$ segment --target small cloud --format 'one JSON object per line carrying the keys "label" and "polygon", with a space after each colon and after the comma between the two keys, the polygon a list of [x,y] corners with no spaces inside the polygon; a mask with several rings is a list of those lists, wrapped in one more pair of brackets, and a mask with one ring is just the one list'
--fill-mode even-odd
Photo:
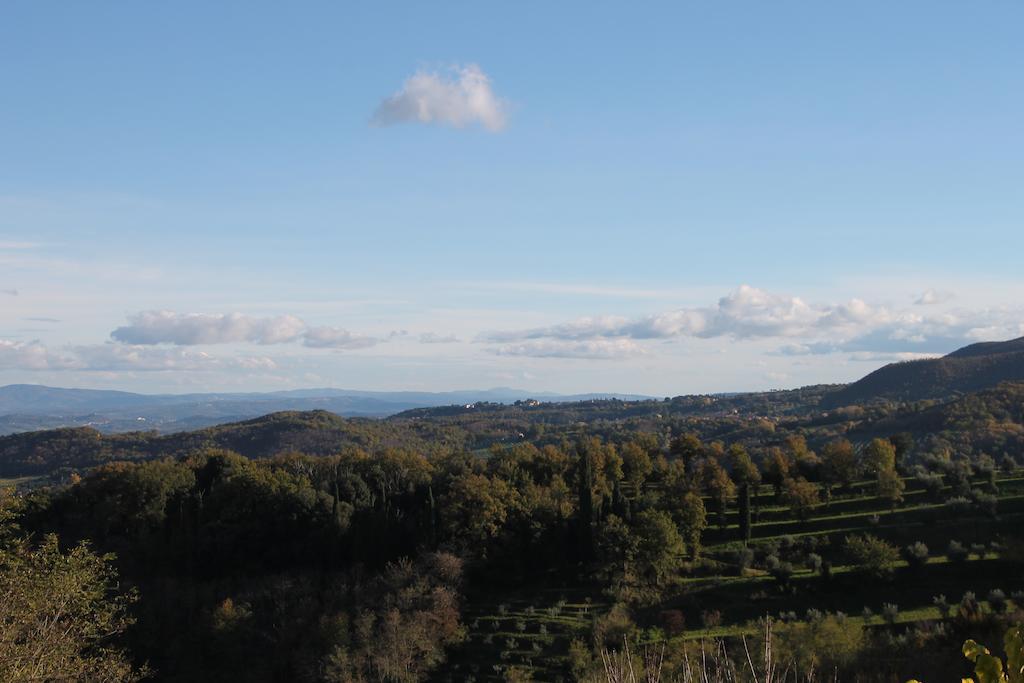
{"label": "small cloud", "polygon": [[445,335],[441,335],[430,332],[419,335],[419,342],[423,344],[439,344],[456,343],[461,340],[453,334]]}
{"label": "small cloud", "polygon": [[23,319],[26,321],[48,323],[58,323],[62,321],[54,318],[47,317],[27,317]]}
{"label": "small cloud", "polygon": [[312,348],[353,349],[365,348],[376,345],[379,340],[372,337],[355,334],[345,329],[333,327],[316,327],[307,329],[303,335],[303,345]]}
{"label": "small cloud", "polygon": [[494,354],[502,356],[516,356],[542,358],[567,358],[605,360],[621,359],[641,355],[645,352],[640,345],[628,339],[617,339],[615,340],[593,340],[581,341],[543,340],[504,345],[491,349]]}
{"label": "small cloud", "polygon": [[928,289],[919,297],[914,301],[914,305],[920,306],[935,305],[949,302],[956,297],[952,292],[944,291],[940,291],[933,289]]}
{"label": "small cloud", "polygon": [[491,132],[498,132],[506,126],[507,104],[492,92],[490,80],[476,64],[452,67],[448,73],[420,71],[407,79],[401,90],[380,102],[371,120],[372,125],[386,126],[403,123],[441,124],[461,128],[478,123]]}
{"label": "small cloud", "polygon": [[4,290],[0,290],[0,293],[2,293],[6,295],[15,296],[19,296],[19,291],[16,289],[2,289]]}

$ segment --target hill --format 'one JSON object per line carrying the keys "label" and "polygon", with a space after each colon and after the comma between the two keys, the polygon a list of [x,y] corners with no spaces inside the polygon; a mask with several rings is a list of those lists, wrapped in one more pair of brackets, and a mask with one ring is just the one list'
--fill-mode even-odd
{"label": "hill", "polygon": [[546,401],[566,401],[613,397],[631,399],[646,398],[640,396],[605,394],[566,396],[551,394],[531,394],[525,391],[506,388],[444,392],[378,392],[325,388],[318,388],[260,393],[141,394],[128,392],[49,387],[37,385],[8,385],[0,388],[0,434],[70,427],[90,427],[105,433],[131,432],[143,429],[167,433],[193,430],[220,424],[254,418],[276,412],[322,410],[350,417],[386,417],[409,409],[451,405],[465,405],[483,401],[508,403],[533,397]]}
{"label": "hill", "polygon": [[0,437],[0,477],[16,477],[48,474],[65,468],[84,469],[114,460],[135,460],[186,455],[207,449],[227,449],[255,459],[296,452],[312,455],[335,454],[349,446],[373,450],[404,447],[427,453],[464,445],[458,430],[435,426],[429,423],[395,423],[363,418],[346,418],[324,411],[281,412],[246,421],[221,425],[195,431],[162,435],[155,432],[139,432],[104,434],[93,428],[81,427],[22,433]]}
{"label": "hill", "polygon": [[1024,337],[1008,341],[973,344],[939,358],[910,361],[886,365],[861,379],[826,396],[821,405],[828,408],[878,401],[912,401],[945,399],[994,387],[1005,381],[1024,381]]}

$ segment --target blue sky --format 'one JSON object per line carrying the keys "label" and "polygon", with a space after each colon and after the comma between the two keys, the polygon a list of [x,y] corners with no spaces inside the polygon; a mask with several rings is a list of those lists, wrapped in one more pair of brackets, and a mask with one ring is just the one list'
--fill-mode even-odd
{"label": "blue sky", "polygon": [[929,2],[887,3],[301,3],[4,3],[0,18],[0,381],[172,391],[288,388],[313,385],[371,389],[447,389],[506,385],[549,391],[630,391],[660,395],[779,387],[853,379],[891,360],[944,352],[971,341],[1023,335],[1021,250],[1024,245],[1024,53],[1018,41],[1024,6],[1017,2]]}

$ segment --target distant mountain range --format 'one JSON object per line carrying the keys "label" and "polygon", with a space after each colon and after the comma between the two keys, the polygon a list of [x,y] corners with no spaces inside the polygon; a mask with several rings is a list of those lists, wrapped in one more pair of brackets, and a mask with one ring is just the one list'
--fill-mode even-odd
{"label": "distant mountain range", "polygon": [[918,360],[889,364],[869,374],[860,380],[827,395],[822,402],[822,407],[836,407],[881,400],[898,401],[916,401],[930,399],[943,399],[994,387],[1004,381],[1024,381],[1024,337],[1004,342],[988,342],[969,345],[940,358]]}
{"label": "distant mountain range", "polygon": [[215,393],[146,395],[129,392],[49,387],[38,385],[10,385],[0,387],[0,434],[73,426],[89,426],[108,433],[142,430],[169,432],[192,430],[227,422],[242,420],[282,411],[323,410],[345,416],[384,417],[410,409],[486,402],[505,403],[530,399],[561,402],[609,398],[640,400],[649,397],[626,394],[595,394],[565,395],[529,392],[506,388],[444,392],[377,392],[326,388],[257,393]]}

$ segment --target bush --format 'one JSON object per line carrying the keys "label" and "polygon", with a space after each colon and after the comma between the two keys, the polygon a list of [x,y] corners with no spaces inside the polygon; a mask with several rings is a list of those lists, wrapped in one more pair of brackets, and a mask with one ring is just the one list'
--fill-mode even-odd
{"label": "bush", "polygon": [[737,550],[735,554],[735,559],[738,569],[739,575],[742,576],[752,565],[754,558],[754,550],[746,546]]}
{"label": "bush", "polygon": [[806,562],[807,568],[816,573],[821,573],[823,565],[823,559],[819,554],[812,552],[807,555]]}
{"label": "bush", "polygon": [[939,594],[941,595],[934,596],[932,601],[934,606],[939,610],[940,615],[943,619],[948,618],[952,608],[948,602],[944,594]]}
{"label": "bush", "polygon": [[963,621],[970,622],[976,622],[980,620],[983,615],[980,603],[978,601],[974,592],[968,591],[963,596],[958,607],[958,615]]}
{"label": "bush", "polygon": [[670,635],[678,635],[685,631],[685,618],[683,612],[677,609],[665,610],[660,613],[660,620],[664,631]]}
{"label": "bush", "polygon": [[863,535],[852,535],[847,537],[844,546],[845,551],[851,561],[860,571],[877,578],[888,576],[892,571],[892,565],[899,559],[899,552],[895,546],[888,542],[869,534]]}
{"label": "bush", "polygon": [[987,598],[989,605],[993,612],[999,614],[1006,613],[1008,605],[1006,595],[1001,589],[996,588],[989,591]]}
{"label": "bush", "polygon": [[788,562],[781,562],[774,568],[769,571],[781,589],[790,586],[790,581],[794,573],[794,568],[792,564]]}
{"label": "bush", "polygon": [[903,555],[911,570],[919,571],[927,564],[929,556],[929,548],[922,542],[917,542],[907,546],[904,550]]}
{"label": "bush", "polygon": [[968,559],[969,552],[961,543],[955,540],[951,540],[947,550],[946,555],[950,562],[961,563]]}
{"label": "bush", "polygon": [[720,610],[706,610],[702,612],[702,622],[705,629],[710,629],[719,627],[722,622],[722,615]]}
{"label": "bush", "polygon": [[885,603],[883,605],[881,614],[884,621],[891,626],[895,624],[899,614],[899,610],[898,605],[891,603]]}
{"label": "bush", "polygon": [[831,616],[826,616],[810,622],[797,622],[781,624],[776,630],[778,646],[778,659],[788,665],[792,664],[801,671],[829,671],[846,666],[854,662],[862,652],[866,643],[865,632],[861,624]]}

